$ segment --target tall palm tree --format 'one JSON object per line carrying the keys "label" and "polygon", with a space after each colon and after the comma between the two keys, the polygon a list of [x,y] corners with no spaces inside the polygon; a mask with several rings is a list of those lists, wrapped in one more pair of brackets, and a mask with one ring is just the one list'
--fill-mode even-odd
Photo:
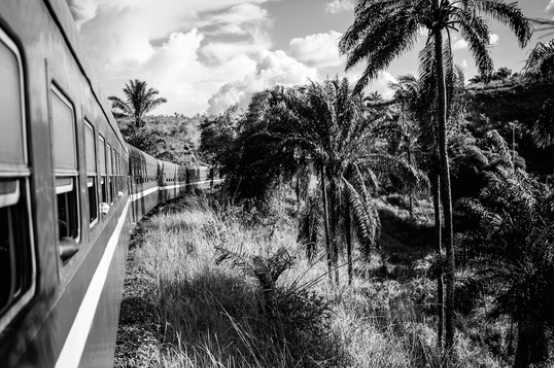
{"label": "tall palm tree", "polygon": [[294,155],[304,157],[304,161],[313,166],[320,180],[320,197],[323,203],[323,219],[328,255],[328,265],[331,274],[332,264],[336,266],[340,244],[345,241],[346,247],[349,281],[353,280],[352,253],[353,234],[360,245],[362,253],[368,254],[377,248],[376,242],[380,227],[379,218],[376,207],[372,202],[370,193],[376,185],[376,176],[371,173],[376,170],[396,170],[404,175],[405,181],[409,183],[416,180],[414,173],[403,161],[376,150],[377,136],[374,131],[388,117],[385,110],[366,110],[363,101],[360,97],[352,94],[352,89],[347,79],[327,81],[322,84],[312,83],[301,93],[284,94],[279,102],[268,110],[268,118],[274,128],[273,135],[281,137],[280,156],[291,156],[291,151]]}
{"label": "tall palm tree", "polygon": [[[446,129],[448,106],[444,60],[446,56],[451,58],[451,33],[458,31],[469,46],[481,75],[490,76],[493,71],[493,63],[489,53],[489,27],[483,16],[490,16],[509,26],[516,35],[520,46],[524,47],[530,39],[532,31],[529,22],[516,4],[506,4],[501,0],[463,0],[459,1],[445,0],[360,0],[355,9],[355,21],[340,40],[339,48],[342,53],[347,54],[346,71],[364,59],[368,64],[354,90],[360,91],[397,57],[411,49],[419,37],[421,28],[427,30],[427,48],[433,53],[437,94],[436,120],[438,127],[441,187],[446,235],[447,268],[446,273],[446,349],[451,353],[454,343],[454,272],[455,266],[449,164],[447,150]],[[447,45],[444,39],[447,35]]]}
{"label": "tall palm tree", "polygon": [[144,126],[144,118],[147,113],[163,103],[168,102],[164,97],[155,98],[159,93],[159,91],[153,88],[147,88],[147,82],[136,79],[134,80],[130,80],[123,90],[127,100],[125,101],[116,96],[111,96],[107,98],[112,102],[113,113],[115,117],[125,117],[132,118],[134,122],[135,131],[136,131]]}
{"label": "tall palm tree", "polygon": [[[418,81],[416,77],[412,75],[403,75],[399,77],[397,82],[391,82],[387,85],[394,91],[394,98],[400,106],[400,123],[401,143],[404,147],[407,163],[412,167],[416,167],[416,159],[414,156],[417,144],[415,130],[416,126],[414,121],[410,121],[408,117],[409,113],[409,106],[418,96]],[[413,204],[414,188],[409,188],[409,207],[410,217],[413,218]]]}

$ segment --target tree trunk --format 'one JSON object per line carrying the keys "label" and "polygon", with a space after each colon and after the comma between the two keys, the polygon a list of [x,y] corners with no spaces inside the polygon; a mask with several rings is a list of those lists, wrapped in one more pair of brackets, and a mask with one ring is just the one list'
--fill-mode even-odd
{"label": "tree trunk", "polygon": [[325,185],[325,177],[324,168],[322,164],[320,168],[321,182],[321,186],[323,202],[324,218],[324,224],[326,240],[326,248],[328,271],[328,275],[331,283],[333,282],[332,275],[332,258],[330,242],[330,228],[329,223],[328,204],[327,195]]}
{"label": "tree trunk", "polygon": [[[413,215],[413,191],[412,186],[409,190],[409,210],[411,220],[414,216]],[[402,112],[401,113],[403,130],[407,129],[406,125],[405,112],[405,103],[404,98],[401,103],[401,108]],[[408,143],[407,141],[407,152],[408,158],[407,156],[409,166],[412,167],[412,158],[410,146],[410,139]],[[404,132],[402,133],[406,136],[407,136]]]}
{"label": "tree trunk", "polygon": [[453,352],[455,328],[454,323],[454,285],[455,281],[454,276],[455,265],[453,235],[451,192],[448,154],[447,149],[446,124],[447,116],[446,117],[447,103],[445,79],[443,64],[443,36],[440,28],[435,31],[435,53],[437,74],[438,90],[437,120],[438,124],[440,164],[440,177],[441,197],[443,206],[445,229],[445,236],[446,254],[447,260],[445,274],[446,288],[445,311],[445,346],[449,355]]}
{"label": "tree trunk", "polygon": [[[442,258],[443,249],[442,244],[442,223],[441,218],[440,195],[440,179],[438,174],[433,174],[432,183],[435,221],[436,249],[438,258]],[[443,267],[441,266],[436,270],[437,282],[437,306],[438,310],[437,341],[437,346],[441,349],[443,345],[444,335],[444,294],[443,271]]]}
{"label": "tree trunk", "polygon": [[351,226],[351,220],[350,207],[348,201],[346,201],[345,212],[345,223],[346,245],[347,260],[348,268],[348,286],[352,285],[353,275],[352,252]]}
{"label": "tree trunk", "polygon": [[338,265],[339,261],[338,238],[338,223],[339,225],[338,217],[339,215],[336,210],[338,201],[337,194],[336,186],[333,180],[330,180],[331,194],[331,206],[332,212],[331,217],[332,223],[330,227],[330,230],[332,242],[331,241],[333,256],[333,264],[336,284],[339,286],[339,269]]}

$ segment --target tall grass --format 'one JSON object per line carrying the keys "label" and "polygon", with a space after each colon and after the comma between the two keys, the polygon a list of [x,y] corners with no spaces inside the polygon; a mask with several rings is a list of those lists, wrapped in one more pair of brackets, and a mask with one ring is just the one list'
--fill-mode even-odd
{"label": "tall grass", "polygon": [[[243,212],[234,207],[210,206],[206,200],[188,198],[159,209],[157,213],[139,224],[135,231],[131,248],[115,366],[215,367],[441,367],[443,363],[435,348],[434,316],[434,282],[421,275],[417,275],[403,282],[393,279],[369,277],[378,273],[382,263],[375,262],[369,266],[360,261],[354,266],[358,273],[352,286],[335,287],[328,283],[326,262],[321,260],[312,265],[306,261],[304,248],[296,242],[295,222],[281,212],[262,218],[256,211]],[[471,342],[466,336],[459,335],[457,347],[458,367],[501,366],[488,353]],[[278,252],[286,252],[293,260],[270,288],[261,281],[260,270],[273,267],[269,260]],[[234,262],[216,262],[222,251],[237,257]],[[136,341],[137,328],[148,337],[146,342]],[[342,267],[340,278],[347,281],[346,267]]]}

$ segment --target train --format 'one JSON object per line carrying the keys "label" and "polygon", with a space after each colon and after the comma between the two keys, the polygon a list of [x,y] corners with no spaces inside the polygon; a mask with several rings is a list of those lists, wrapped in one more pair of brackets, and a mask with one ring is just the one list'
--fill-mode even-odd
{"label": "train", "polygon": [[0,8],[0,367],[112,367],[130,232],[136,222],[158,205],[194,190],[205,189],[212,184],[205,164],[183,166],[156,159],[125,142],[112,115],[108,104],[98,88],[79,41],[79,35],[65,0],[1,0]]}

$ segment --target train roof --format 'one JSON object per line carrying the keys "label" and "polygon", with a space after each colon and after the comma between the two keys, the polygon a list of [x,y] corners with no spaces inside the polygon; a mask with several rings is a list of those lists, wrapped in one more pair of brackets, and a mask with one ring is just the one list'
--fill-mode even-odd
{"label": "train roof", "polygon": [[107,99],[100,90],[92,67],[85,56],[87,55],[81,45],[81,39],[74,20],[66,1],[67,0],[43,0],[49,10],[63,37],[68,48],[71,52],[90,88],[92,93],[107,119],[114,132],[122,144],[122,145],[128,147],[111,112],[111,108],[107,104]]}

